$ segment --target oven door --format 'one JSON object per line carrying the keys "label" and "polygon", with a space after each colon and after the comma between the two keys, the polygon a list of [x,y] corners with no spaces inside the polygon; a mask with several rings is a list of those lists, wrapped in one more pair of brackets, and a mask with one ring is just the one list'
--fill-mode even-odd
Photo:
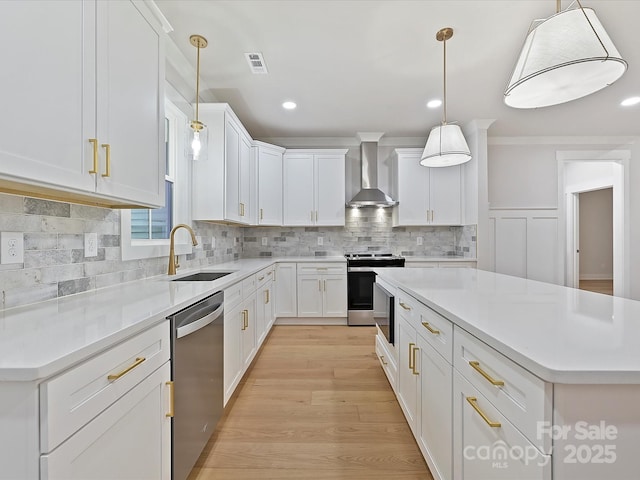
{"label": "oven door", "polygon": [[394,344],[394,296],[378,283],[374,283],[373,290],[374,321],[378,327],[382,332],[390,344]]}

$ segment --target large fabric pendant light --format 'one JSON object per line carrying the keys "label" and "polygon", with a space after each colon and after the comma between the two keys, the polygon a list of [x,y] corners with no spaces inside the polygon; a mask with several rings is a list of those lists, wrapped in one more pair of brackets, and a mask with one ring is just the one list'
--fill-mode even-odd
{"label": "large fabric pendant light", "polygon": [[619,79],[627,69],[627,63],[622,58],[593,10],[589,8],[583,8],[579,0],[572,3],[565,11],[560,11],[560,1],[557,0],[557,13],[549,18],[533,21],[511,78],[504,94],[504,102],[510,107],[526,109],[549,106],[563,103],[583,97],[602,89]]}
{"label": "large fabric pendant light", "polygon": [[199,121],[199,90],[200,68],[200,48],[207,48],[208,42],[202,35],[190,35],[190,43],[197,48],[197,63],[195,119],[189,122],[189,155],[192,161],[202,161],[206,159],[207,155],[208,133],[208,129],[206,125]]}
{"label": "large fabric pendant light", "polygon": [[454,124],[448,124],[446,116],[446,41],[450,39],[453,35],[453,29],[448,27],[437,32],[436,39],[443,42],[444,59],[443,78],[443,120],[441,125],[432,128],[426,143],[421,159],[420,164],[426,167],[444,167],[458,165],[469,161],[471,158],[470,150],[459,126]]}

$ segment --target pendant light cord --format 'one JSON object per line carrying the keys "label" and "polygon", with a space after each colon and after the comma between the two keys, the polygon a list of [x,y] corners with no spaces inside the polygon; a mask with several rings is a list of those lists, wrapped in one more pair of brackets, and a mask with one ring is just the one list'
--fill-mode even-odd
{"label": "pendant light cord", "polygon": [[446,101],[447,96],[446,75],[446,37],[443,41],[443,50],[444,54],[443,67],[443,125],[446,125],[447,112]]}
{"label": "pendant light cord", "polygon": [[200,45],[198,42],[197,51],[197,74],[196,79],[197,77],[196,84],[196,116],[195,114],[197,124],[199,121],[199,89],[200,79],[199,81],[200,75]]}

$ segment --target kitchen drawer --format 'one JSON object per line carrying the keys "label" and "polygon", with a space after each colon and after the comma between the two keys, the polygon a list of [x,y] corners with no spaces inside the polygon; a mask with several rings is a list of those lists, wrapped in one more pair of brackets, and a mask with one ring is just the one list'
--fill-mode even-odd
{"label": "kitchen drawer", "polygon": [[389,349],[394,347],[389,345],[384,336],[379,330],[376,339],[376,343],[375,350],[384,371],[392,388],[395,392],[397,388],[397,382],[398,374],[397,363]]}
{"label": "kitchen drawer", "polygon": [[257,288],[261,288],[263,286],[269,281],[273,279],[274,271],[274,265],[266,268],[257,273],[256,276]]}
{"label": "kitchen drawer", "polygon": [[[40,387],[40,409],[41,453],[48,453],[90,421],[170,359],[170,349],[169,320],[164,322],[98,355],[44,383]],[[119,377],[109,379],[113,375]]]}
{"label": "kitchen drawer", "polygon": [[346,263],[297,263],[297,275],[310,275],[329,274],[333,275],[340,274],[346,274],[347,270]]}
{"label": "kitchen drawer", "polygon": [[417,331],[422,338],[427,342],[451,364],[453,364],[453,324],[447,319],[428,307],[421,304],[419,309],[420,313],[420,321],[421,325]]}
{"label": "kitchen drawer", "polygon": [[537,428],[539,422],[552,421],[552,384],[543,381],[484,343],[460,328],[454,327],[454,367],[476,388],[517,428],[544,453],[551,453],[550,435],[538,435]]}
{"label": "kitchen drawer", "polygon": [[224,290],[224,298],[225,310],[229,311],[235,307],[240,304],[243,299],[243,282],[238,282]]}
{"label": "kitchen drawer", "polygon": [[243,298],[247,298],[251,293],[255,292],[257,284],[256,274],[255,276],[255,274],[245,278],[242,282],[242,286]]}
{"label": "kitchen drawer", "polygon": [[406,319],[416,330],[420,324],[421,315],[420,314],[422,304],[414,298],[401,290],[398,290],[397,297],[396,313]]}
{"label": "kitchen drawer", "polygon": [[469,382],[458,372],[454,371],[453,399],[454,427],[453,437],[454,479],[476,480],[484,479],[499,480],[551,480],[552,458],[550,454],[542,452],[522,434],[522,432]]}

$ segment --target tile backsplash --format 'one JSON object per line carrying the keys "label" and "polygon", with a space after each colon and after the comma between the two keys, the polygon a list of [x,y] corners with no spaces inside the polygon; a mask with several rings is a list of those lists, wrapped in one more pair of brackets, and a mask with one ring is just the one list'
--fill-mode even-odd
{"label": "tile backsplash", "polygon": [[[78,205],[4,194],[0,194],[0,231],[24,232],[24,264],[0,265],[0,308],[8,308],[162,274],[167,270],[167,257],[122,261],[120,245],[120,210]],[[192,254],[179,256],[182,268],[204,267],[244,257],[277,256],[314,256],[341,255],[346,252],[359,251],[382,251],[411,256],[456,256],[476,258],[476,225],[461,227],[391,227],[391,210],[366,209],[347,209],[346,227],[242,227],[201,222],[192,223],[196,234],[202,237],[202,248],[195,249]],[[98,237],[98,256],[84,257],[84,233],[96,232]],[[417,237],[423,237],[422,246],[417,246]],[[267,237],[267,246],[262,245],[262,237]],[[216,238],[215,248],[212,248],[212,237]],[[318,237],[322,237],[322,245],[318,245]]]}

